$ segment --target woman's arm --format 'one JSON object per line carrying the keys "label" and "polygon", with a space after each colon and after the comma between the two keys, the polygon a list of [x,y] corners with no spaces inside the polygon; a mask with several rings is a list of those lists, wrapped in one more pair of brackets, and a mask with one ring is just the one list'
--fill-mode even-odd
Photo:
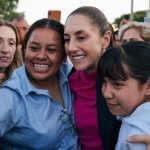
{"label": "woman's arm", "polygon": [[128,137],[127,141],[133,143],[143,143],[147,145],[147,150],[150,150],[150,135],[134,135],[136,136],[132,136]]}

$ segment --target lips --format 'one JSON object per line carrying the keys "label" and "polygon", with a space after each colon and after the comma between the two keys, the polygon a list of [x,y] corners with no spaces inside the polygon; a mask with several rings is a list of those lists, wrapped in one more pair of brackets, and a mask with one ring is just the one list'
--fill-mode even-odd
{"label": "lips", "polygon": [[111,103],[107,103],[107,105],[113,105],[111,106],[116,105],[118,104]]}
{"label": "lips", "polygon": [[113,101],[109,100],[106,99],[106,101],[107,105],[112,106],[117,106],[118,104]]}
{"label": "lips", "polygon": [[3,61],[8,61],[9,59],[9,57],[5,56],[0,56],[0,60]]}

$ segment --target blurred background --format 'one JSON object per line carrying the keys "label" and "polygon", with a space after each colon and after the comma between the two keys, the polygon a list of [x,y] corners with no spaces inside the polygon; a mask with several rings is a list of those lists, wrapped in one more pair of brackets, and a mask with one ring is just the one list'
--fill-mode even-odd
{"label": "blurred background", "polygon": [[51,17],[56,19],[63,23],[65,23],[65,21],[67,17],[70,13],[71,12],[78,7],[86,5],[87,6],[94,6],[98,8],[103,11],[106,16],[111,24],[112,24],[114,28],[118,28],[118,27],[120,23],[123,19],[129,19],[133,21],[138,21],[143,22],[145,21],[150,22],[149,20],[150,14],[150,0],[0,0],[0,18],[2,18],[6,20],[12,20],[15,16],[19,16],[23,17],[27,20],[30,25],[35,21],[39,19],[47,17]]}

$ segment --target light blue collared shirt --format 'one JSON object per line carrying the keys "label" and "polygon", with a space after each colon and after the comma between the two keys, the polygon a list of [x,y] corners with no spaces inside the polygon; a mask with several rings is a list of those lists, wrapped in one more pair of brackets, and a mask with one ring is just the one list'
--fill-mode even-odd
{"label": "light blue collared shirt", "polygon": [[146,150],[146,145],[142,143],[131,143],[127,142],[127,138],[128,136],[139,135],[146,134],[150,134],[150,102],[145,102],[137,107],[131,115],[124,117],[120,117],[120,119],[122,122],[122,124],[120,130],[117,144],[115,150]]}
{"label": "light blue collared shirt", "polygon": [[67,76],[70,70],[66,70],[65,64],[62,64],[60,71],[60,87],[62,92],[63,100],[64,98],[65,111],[62,111],[63,109],[62,105],[52,98],[50,94],[47,90],[38,89],[32,85],[28,78],[26,73],[25,66],[23,66],[15,70],[12,76],[9,80],[4,83],[3,88],[0,89],[0,145],[2,145],[2,149],[7,150],[27,150],[31,149],[36,150],[77,150],[77,144],[78,138],[74,130],[73,100],[73,97],[71,93],[69,88]]}

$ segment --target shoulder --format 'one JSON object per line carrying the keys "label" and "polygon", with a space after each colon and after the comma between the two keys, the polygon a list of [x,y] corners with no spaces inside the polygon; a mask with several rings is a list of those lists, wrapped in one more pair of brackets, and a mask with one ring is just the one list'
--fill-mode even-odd
{"label": "shoulder", "polygon": [[22,89],[22,85],[23,87],[26,83],[25,84],[27,76],[26,74],[25,67],[26,66],[22,66],[22,67],[15,69],[11,77],[9,77],[11,78],[7,80],[3,83],[2,87],[9,87],[7,88],[14,90],[12,91],[17,91]]}
{"label": "shoulder", "polygon": [[13,100],[17,100],[15,99],[19,98],[19,96],[17,92],[15,90],[8,87],[4,87],[0,88],[0,96],[1,94],[0,99],[0,103],[3,99],[7,104],[8,101],[10,105],[13,101]]}
{"label": "shoulder", "polygon": [[[7,87],[3,87],[5,88],[1,88],[0,91],[0,96],[1,94],[0,99],[0,107],[1,107],[0,111],[1,115],[3,114],[8,115],[10,113],[12,113],[18,111],[20,107],[20,95],[19,97],[18,93],[11,89]],[[7,113],[8,113],[8,114],[4,114]],[[18,113],[17,116],[19,115]]]}
{"label": "shoulder", "polygon": [[138,132],[141,133],[150,133],[150,117],[149,119],[150,113],[150,102],[146,102],[136,108],[134,112],[129,116],[123,118],[122,121],[124,125],[125,126],[131,129],[129,130],[132,131],[133,134]]}

